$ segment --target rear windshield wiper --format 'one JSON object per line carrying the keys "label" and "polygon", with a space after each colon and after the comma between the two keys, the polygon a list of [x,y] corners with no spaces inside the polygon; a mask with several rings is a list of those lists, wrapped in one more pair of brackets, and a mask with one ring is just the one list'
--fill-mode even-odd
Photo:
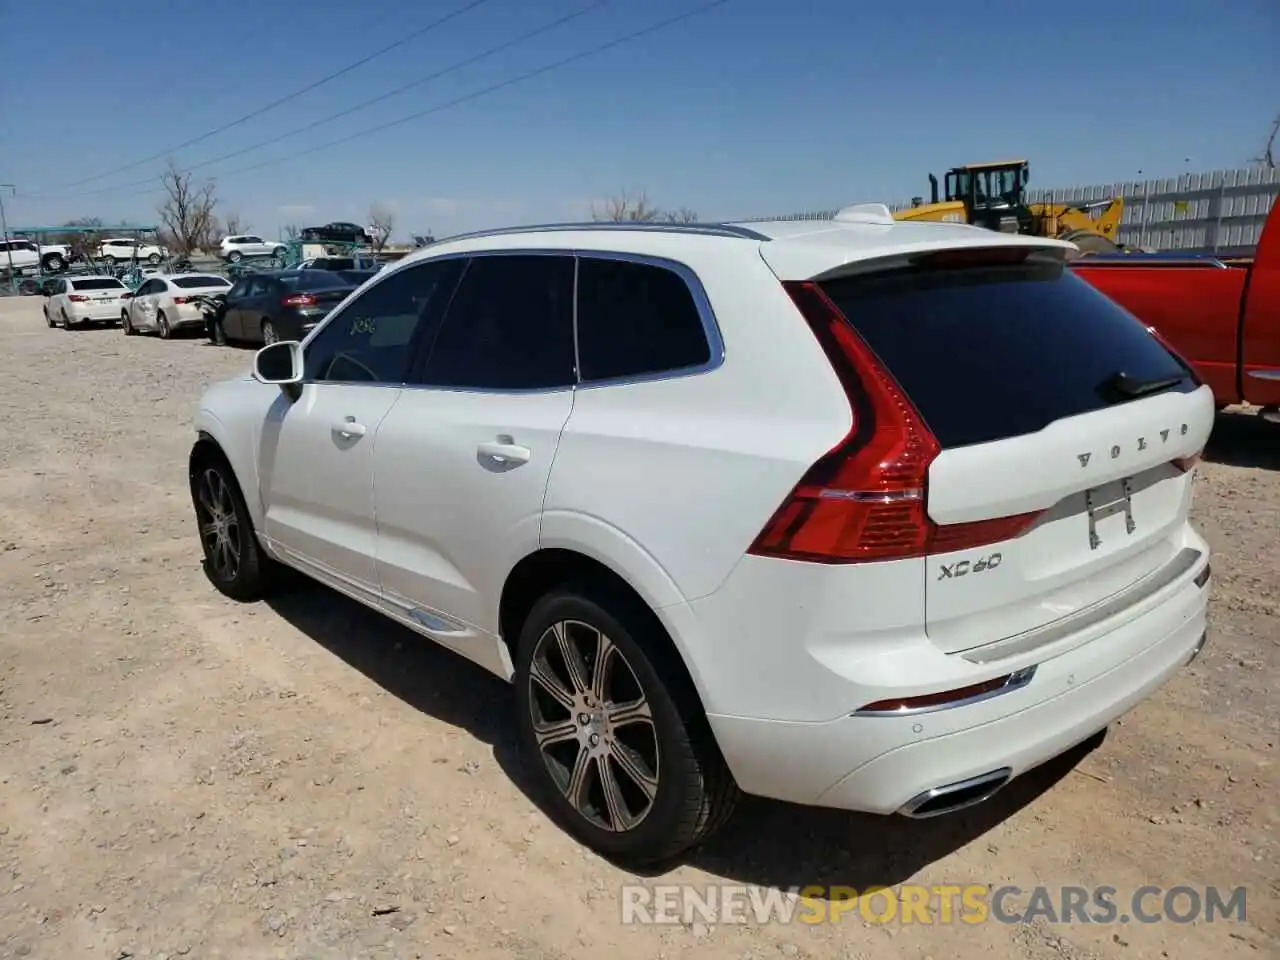
{"label": "rear windshield wiper", "polygon": [[1113,402],[1121,402],[1146,396],[1166,390],[1183,382],[1185,376],[1177,375],[1157,378],[1141,379],[1133,377],[1123,371],[1117,371],[1104,379],[1098,386],[1098,392],[1104,396],[1112,398]]}

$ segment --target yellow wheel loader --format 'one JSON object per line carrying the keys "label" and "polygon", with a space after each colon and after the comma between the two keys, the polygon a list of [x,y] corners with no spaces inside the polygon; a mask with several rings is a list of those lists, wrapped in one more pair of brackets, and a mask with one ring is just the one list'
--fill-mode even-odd
{"label": "yellow wheel loader", "polygon": [[945,196],[940,199],[938,179],[930,173],[931,202],[927,203],[920,197],[914,198],[912,207],[895,212],[895,219],[961,222],[999,231],[1057,238],[1075,243],[1083,254],[1118,252],[1121,248],[1116,239],[1123,211],[1123,198],[1077,204],[1065,203],[1026,203],[1025,190],[1029,177],[1029,164],[1025,159],[991,163],[973,164],[953,168],[945,176]]}

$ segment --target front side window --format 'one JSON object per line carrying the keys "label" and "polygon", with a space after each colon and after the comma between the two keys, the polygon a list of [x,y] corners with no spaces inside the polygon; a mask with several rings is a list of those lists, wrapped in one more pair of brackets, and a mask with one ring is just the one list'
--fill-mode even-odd
{"label": "front side window", "polygon": [[578,264],[578,347],[580,378],[585,382],[630,377],[658,375],[706,365],[713,357],[700,311],[688,284],[676,271],[659,265],[615,259],[583,257]]}
{"label": "front side window", "polygon": [[500,255],[475,257],[470,261],[428,356],[421,382],[428,386],[486,390],[525,390],[564,387],[574,383],[573,306],[574,259],[566,255]]}
{"label": "front side window", "polygon": [[391,383],[404,383],[416,344],[433,335],[466,261],[450,259],[418,264],[395,271],[351,300],[328,320],[306,347],[304,377],[309,381]]}

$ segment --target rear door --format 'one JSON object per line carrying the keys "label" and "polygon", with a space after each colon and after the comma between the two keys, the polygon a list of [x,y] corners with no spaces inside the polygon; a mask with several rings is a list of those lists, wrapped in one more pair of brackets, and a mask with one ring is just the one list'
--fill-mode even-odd
{"label": "rear door", "polygon": [[[941,451],[930,467],[927,496],[929,517],[940,526],[926,568],[926,615],[929,638],[950,653],[1018,636],[1033,646],[1038,635],[1047,643],[1067,623],[1119,594],[1133,595],[1197,559],[1184,552],[1192,479],[1187,461],[1204,448],[1214,419],[1212,393],[1131,315],[1056,262],[1031,260],[1027,263],[909,270],[827,281],[822,286],[902,386],[938,440]],[[957,549],[949,545],[985,542],[966,525],[1012,517],[985,546]]]}
{"label": "rear door", "polygon": [[562,431],[573,407],[574,361],[573,321],[574,263],[572,255],[480,255],[470,260],[428,355],[381,428],[375,476],[379,577],[389,611],[415,622],[437,640],[479,660],[494,650],[482,637],[498,635],[496,598],[506,575],[517,560],[536,549],[547,482]]}
{"label": "rear door", "polygon": [[250,286],[251,278],[243,277],[235,282],[227,294],[222,320],[223,331],[226,337],[235,340],[244,338],[242,319],[242,307]]}

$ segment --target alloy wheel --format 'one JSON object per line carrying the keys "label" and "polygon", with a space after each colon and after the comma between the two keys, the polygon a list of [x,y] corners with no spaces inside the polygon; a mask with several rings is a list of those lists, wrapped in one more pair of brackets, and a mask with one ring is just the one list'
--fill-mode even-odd
{"label": "alloy wheel", "polygon": [[616,833],[630,831],[639,825],[652,809],[658,790],[659,754],[657,732],[648,698],[624,653],[603,632],[583,621],[564,620],[551,625],[536,642],[529,673],[529,713],[538,749],[553,782],[577,813],[600,829]]}
{"label": "alloy wheel", "polygon": [[239,575],[243,545],[242,533],[234,498],[228,482],[217,467],[206,467],[199,476],[196,489],[197,519],[202,546],[206,557],[216,577],[224,583],[233,581]]}
{"label": "alloy wheel", "polygon": [[264,344],[269,345],[278,342],[279,338],[274,326],[270,321],[264,321],[262,329]]}

